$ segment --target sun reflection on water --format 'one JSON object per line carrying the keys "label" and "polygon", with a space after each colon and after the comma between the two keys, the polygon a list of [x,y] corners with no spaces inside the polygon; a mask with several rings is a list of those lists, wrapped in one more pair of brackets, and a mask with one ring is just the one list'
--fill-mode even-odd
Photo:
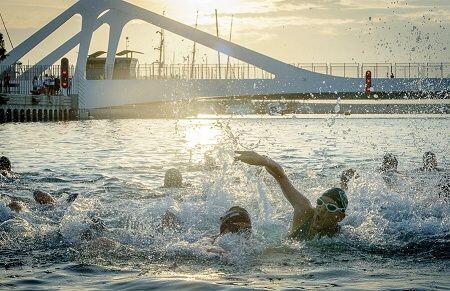
{"label": "sun reflection on water", "polygon": [[219,139],[222,134],[220,128],[216,127],[214,120],[191,120],[184,126],[185,134],[185,147],[187,151],[191,154],[191,160],[198,161],[203,159],[205,153],[213,148],[219,143]]}

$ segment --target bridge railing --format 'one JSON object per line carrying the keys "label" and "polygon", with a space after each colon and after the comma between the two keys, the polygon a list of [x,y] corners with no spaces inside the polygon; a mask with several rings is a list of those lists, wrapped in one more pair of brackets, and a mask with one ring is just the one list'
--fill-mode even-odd
{"label": "bridge railing", "polygon": [[[170,64],[161,66],[157,63],[151,64],[138,64],[130,67],[116,66],[114,70],[113,79],[119,80],[128,79],[136,79],[140,80],[151,79],[194,79],[205,80],[228,79],[238,80],[247,79],[274,79],[274,75],[254,66],[242,63],[238,64],[223,65],[209,64]],[[329,75],[358,78],[363,78],[367,70],[371,70],[373,78],[390,78],[391,74],[396,78],[450,78],[450,63],[325,63],[297,63],[291,65],[310,71]],[[46,66],[38,66],[17,64],[5,68],[0,65],[0,69],[5,69],[5,73],[0,76],[0,92],[7,92],[21,94],[29,94],[37,87],[45,87],[46,75],[60,79],[60,65]],[[87,80],[104,80],[105,71],[103,66],[95,67],[87,66]],[[71,65],[69,75],[72,88],[74,82],[73,78],[75,71],[75,67]],[[5,87],[5,76],[9,76],[9,87]],[[54,93],[58,94],[60,90],[56,88]],[[71,93],[70,87],[67,92]]]}
{"label": "bridge railing", "polygon": [[[391,74],[396,78],[450,78],[450,63],[360,63],[297,63],[291,65],[314,72],[330,75],[357,78],[364,78],[366,70],[371,70],[373,78],[390,78]],[[158,62],[151,64],[140,64],[134,69],[130,75],[132,79],[234,79],[274,79],[274,75],[254,66],[246,64],[232,64],[228,66],[222,64],[220,67],[216,64],[196,64],[193,66],[190,64],[174,64],[159,66]],[[123,76],[129,72],[129,68],[123,69],[115,68],[114,75]]]}
{"label": "bridge railing", "polygon": [[[61,93],[61,69],[60,65],[46,66],[39,66],[16,64],[17,65],[5,66],[0,65],[0,69],[5,72],[0,75],[0,93],[25,94],[25,95],[30,94],[37,89],[43,92],[52,94],[53,95],[57,95]],[[75,66],[71,66],[69,69],[69,81],[70,85],[68,91],[71,95],[71,89],[74,84],[73,78],[75,71]]]}
{"label": "bridge railing", "polygon": [[131,79],[190,79],[203,80],[208,79],[212,80],[221,79],[231,79],[235,80],[246,79],[272,79],[276,77],[274,75],[254,66],[246,64],[217,65],[218,64],[170,64],[161,66],[157,63],[151,64],[138,64],[135,69],[123,68],[114,68],[114,76],[126,76],[128,73]]}
{"label": "bridge railing", "polygon": [[450,78],[450,63],[444,63],[328,63],[299,63],[293,64],[294,66],[315,72],[336,76],[358,78],[364,78],[365,72],[371,70],[373,78],[390,78],[391,74],[396,78]]}

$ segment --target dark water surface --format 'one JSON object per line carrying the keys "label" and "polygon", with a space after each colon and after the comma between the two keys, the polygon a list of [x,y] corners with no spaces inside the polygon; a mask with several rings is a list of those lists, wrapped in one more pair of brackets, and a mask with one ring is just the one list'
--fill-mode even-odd
{"label": "dark water surface", "polygon": [[[0,289],[108,289],[131,290],[163,288],[168,289],[287,289],[291,288],[392,289],[450,289],[450,219],[449,200],[443,197],[441,186],[449,179],[450,119],[444,116],[353,116],[309,115],[285,118],[251,117],[243,118],[211,117],[177,120],[111,120],[58,123],[8,124],[0,125],[0,155],[7,155],[13,163],[14,177],[0,179]],[[292,209],[271,177],[260,169],[232,162],[235,149],[252,149],[267,154],[281,163],[296,186],[313,202],[327,188],[339,185],[339,175],[345,168],[354,167],[361,176],[352,182],[349,189],[349,206],[340,236],[296,243],[285,238],[292,215]],[[253,224],[253,236],[248,240],[233,235],[225,236],[212,243],[210,237],[218,233],[219,217],[232,205],[240,205],[249,210]],[[376,171],[382,156],[387,150],[398,156],[400,174],[390,177],[389,183]],[[185,187],[178,189],[162,188],[165,170],[174,167],[182,169]],[[421,166],[423,152],[431,150],[437,155],[441,172],[424,173],[415,171]],[[176,214],[183,223],[181,231],[161,230],[161,217],[168,209]],[[31,197],[34,189],[48,191],[60,202],[54,207],[37,206]],[[15,215],[6,206],[10,201],[9,196],[27,202],[27,212]],[[84,234],[92,228],[92,216],[101,219],[108,230],[94,231],[90,240]],[[72,193],[79,193],[79,198],[72,204],[65,203],[65,198]],[[216,165],[205,165],[205,155],[209,155]],[[222,256],[211,250],[219,247],[226,251]]]}

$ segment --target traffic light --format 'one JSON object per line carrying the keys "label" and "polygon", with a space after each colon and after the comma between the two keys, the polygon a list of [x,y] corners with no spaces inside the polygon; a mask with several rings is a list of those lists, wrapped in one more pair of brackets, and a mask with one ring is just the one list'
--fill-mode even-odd
{"label": "traffic light", "polygon": [[371,93],[373,89],[372,86],[372,72],[369,70],[367,70],[365,76],[365,91],[367,94]]}
{"label": "traffic light", "polygon": [[65,89],[69,88],[69,61],[67,58],[63,58],[61,61],[61,87]]}

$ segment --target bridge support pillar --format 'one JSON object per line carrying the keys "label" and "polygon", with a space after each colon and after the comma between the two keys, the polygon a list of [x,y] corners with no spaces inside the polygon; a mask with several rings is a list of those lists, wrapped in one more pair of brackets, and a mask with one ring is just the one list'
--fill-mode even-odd
{"label": "bridge support pillar", "polygon": [[111,24],[110,27],[109,40],[107,57],[105,65],[105,79],[110,80],[113,78],[113,74],[114,70],[116,55],[118,46],[123,28],[123,26],[115,24]]}
{"label": "bridge support pillar", "polygon": [[81,94],[80,89],[83,86],[79,83],[85,81],[86,73],[86,67],[89,50],[94,30],[94,25],[97,17],[92,14],[83,15],[79,49],[74,78],[73,87],[75,93]]}
{"label": "bridge support pillar", "polygon": [[110,81],[113,77],[116,55],[118,46],[123,29],[127,22],[131,21],[130,17],[116,10],[110,10],[107,21],[110,27],[108,48],[107,57],[105,65],[105,78]]}

